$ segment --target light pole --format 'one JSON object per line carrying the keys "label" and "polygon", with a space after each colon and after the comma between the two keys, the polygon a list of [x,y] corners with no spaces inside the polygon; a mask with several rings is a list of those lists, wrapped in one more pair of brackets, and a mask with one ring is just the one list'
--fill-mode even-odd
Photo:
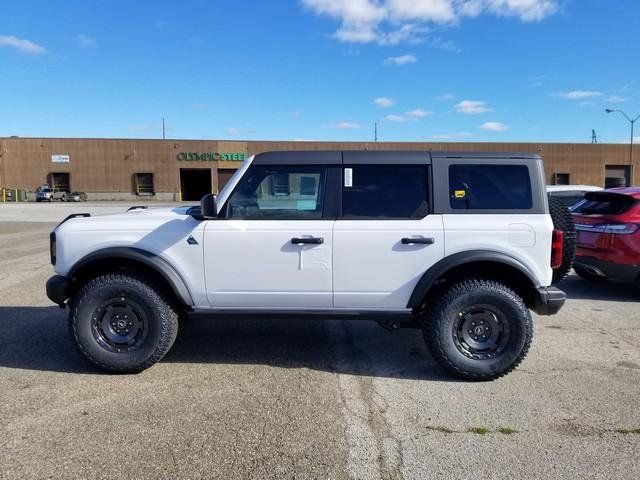
{"label": "light pole", "polygon": [[605,109],[606,113],[611,113],[616,112],[620,113],[629,121],[631,126],[630,149],[629,158],[630,156],[629,164],[633,167],[633,152],[634,130],[634,125],[637,120],[640,119],[640,115],[632,119],[624,111],[617,109],[610,109]]}

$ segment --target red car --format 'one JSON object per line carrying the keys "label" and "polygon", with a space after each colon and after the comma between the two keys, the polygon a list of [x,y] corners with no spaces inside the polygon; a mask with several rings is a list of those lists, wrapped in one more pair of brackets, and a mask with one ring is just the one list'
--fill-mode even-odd
{"label": "red car", "polygon": [[615,188],[586,194],[584,199],[572,208],[573,219],[576,225],[577,237],[576,257],[573,270],[583,278],[594,281],[599,281],[613,278],[640,284],[640,187],[629,187],[627,188]]}

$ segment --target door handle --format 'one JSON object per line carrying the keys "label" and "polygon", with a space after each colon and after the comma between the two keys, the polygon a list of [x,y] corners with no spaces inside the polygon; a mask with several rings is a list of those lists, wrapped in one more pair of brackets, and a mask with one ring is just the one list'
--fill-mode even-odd
{"label": "door handle", "polygon": [[310,244],[316,245],[323,244],[324,242],[324,238],[322,237],[295,237],[291,239],[291,243],[295,245],[299,245]]}
{"label": "door handle", "polygon": [[431,237],[427,238],[422,237],[412,238],[406,238],[406,237],[401,239],[401,244],[406,245],[418,244],[431,245],[435,243],[435,239]]}

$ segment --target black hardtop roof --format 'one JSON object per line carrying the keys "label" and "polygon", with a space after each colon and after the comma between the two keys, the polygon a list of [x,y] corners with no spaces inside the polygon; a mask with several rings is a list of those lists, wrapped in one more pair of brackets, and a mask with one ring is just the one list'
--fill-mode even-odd
{"label": "black hardtop roof", "polygon": [[535,160],[540,159],[539,155],[530,153],[490,152],[464,152],[380,150],[310,151],[301,151],[272,151],[257,154],[253,163],[259,165],[307,164],[324,165],[360,164],[421,163],[429,164],[434,159],[464,159]]}

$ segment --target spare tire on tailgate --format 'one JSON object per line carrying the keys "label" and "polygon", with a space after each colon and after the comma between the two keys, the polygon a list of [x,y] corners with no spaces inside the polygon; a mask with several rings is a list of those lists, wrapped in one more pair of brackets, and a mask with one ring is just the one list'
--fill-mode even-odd
{"label": "spare tire on tailgate", "polygon": [[575,258],[576,240],[576,234],[575,225],[571,214],[567,206],[555,197],[549,196],[549,211],[554,225],[554,229],[564,231],[563,259],[562,264],[557,268],[553,270],[553,275],[552,284],[558,283],[566,277],[571,269]]}

